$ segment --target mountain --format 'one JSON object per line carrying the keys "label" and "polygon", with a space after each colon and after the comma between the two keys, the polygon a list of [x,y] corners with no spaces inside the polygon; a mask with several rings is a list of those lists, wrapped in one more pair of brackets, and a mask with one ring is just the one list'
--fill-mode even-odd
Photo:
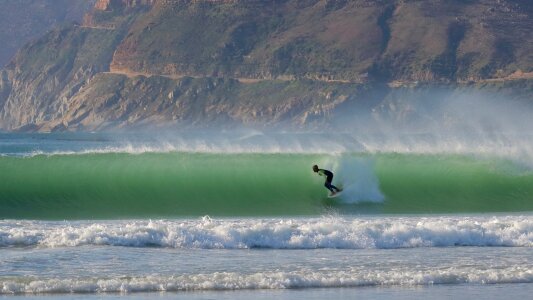
{"label": "mountain", "polygon": [[15,1],[9,0],[0,0],[0,40],[3,44],[0,50],[0,66],[4,66],[10,60],[17,50],[29,41],[42,35],[46,32],[59,24],[71,22],[81,22],[83,16],[94,4],[96,0],[19,0]]}
{"label": "mountain", "polygon": [[521,102],[530,102],[533,89],[533,3],[516,0],[438,0],[432,1],[386,0],[270,0],[98,0],[92,11],[84,16],[82,24],[63,25],[24,46],[0,74],[0,128],[7,130],[96,130],[152,126],[204,127],[223,126],[290,126],[298,128],[328,127],[347,108],[367,111],[370,116],[381,110],[383,115],[399,114],[409,109],[409,104],[386,111],[378,109],[408,94],[423,98],[432,97],[432,88],[449,90],[443,99],[454,93],[497,93]]}

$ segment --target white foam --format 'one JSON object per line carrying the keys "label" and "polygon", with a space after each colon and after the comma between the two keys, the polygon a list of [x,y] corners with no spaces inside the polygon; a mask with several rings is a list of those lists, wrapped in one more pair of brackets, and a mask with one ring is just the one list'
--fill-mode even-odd
{"label": "white foam", "polygon": [[339,198],[342,203],[354,203],[369,202],[378,203],[383,202],[385,198],[379,187],[379,181],[374,171],[374,162],[372,158],[368,157],[357,157],[345,155],[339,156],[330,156],[323,160],[320,166],[328,169],[335,170],[333,182],[343,187],[343,191]]}
{"label": "white foam", "polygon": [[206,218],[195,220],[125,221],[91,222],[0,221],[0,247],[25,246],[48,247],[74,247],[86,245],[95,245],[145,247],[237,249],[258,248],[292,249],[340,248],[344,249],[438,247],[469,246],[488,246],[533,247],[533,216],[471,217],[443,217],[337,218],[336,217],[303,219],[217,220]]}
{"label": "white foam", "polygon": [[215,273],[167,276],[80,278],[59,279],[21,278],[14,279],[4,278],[0,279],[0,294],[72,293],[117,293],[173,291],[210,290],[274,289],[308,288],[349,287],[374,286],[392,286],[396,285],[409,286],[444,284],[476,284],[533,283],[533,271],[527,267],[513,266],[504,268],[483,269],[472,267],[456,267],[444,268],[422,271],[414,271],[406,269],[400,269],[384,271],[368,270],[364,268],[352,268],[345,270],[324,270],[320,271],[306,270],[290,272],[267,272],[247,274],[242,273],[220,272]]}

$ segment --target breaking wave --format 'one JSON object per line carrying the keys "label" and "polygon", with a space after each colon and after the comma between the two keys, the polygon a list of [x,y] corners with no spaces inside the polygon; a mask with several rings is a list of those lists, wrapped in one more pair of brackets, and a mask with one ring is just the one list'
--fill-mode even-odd
{"label": "breaking wave", "polygon": [[348,218],[330,217],[306,219],[268,219],[214,220],[208,217],[195,220],[127,221],[85,222],[0,221],[0,247],[76,247],[88,245],[111,246],[183,248],[220,249],[242,249],[259,248],[282,249],[314,249],[323,248],[346,249],[386,249],[428,247],[482,246],[533,247],[533,216],[476,217],[397,217],[375,218]]}
{"label": "breaking wave", "polygon": [[385,271],[370,271],[363,269],[355,269],[344,271],[315,271],[309,270],[290,272],[266,272],[246,274],[224,272],[205,274],[162,276],[99,278],[51,279],[30,278],[2,279],[0,283],[0,294],[72,293],[118,293],[172,291],[237,290],[250,289],[280,289],[303,288],[353,287],[374,286],[419,286],[439,284],[490,284],[513,283],[533,283],[533,271],[525,267],[514,266],[509,268],[479,269],[474,267],[466,268],[452,268],[424,271],[395,270]]}

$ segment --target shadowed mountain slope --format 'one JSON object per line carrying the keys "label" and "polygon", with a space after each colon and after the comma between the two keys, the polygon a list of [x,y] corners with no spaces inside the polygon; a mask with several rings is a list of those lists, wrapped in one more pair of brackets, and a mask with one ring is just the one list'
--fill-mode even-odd
{"label": "shadowed mountain slope", "polygon": [[19,48],[31,40],[38,37],[59,24],[71,22],[81,22],[83,16],[94,4],[97,0],[19,0],[15,1],[11,0],[0,0],[0,41],[2,41],[2,46],[0,49],[0,66],[3,67],[9,61]]}

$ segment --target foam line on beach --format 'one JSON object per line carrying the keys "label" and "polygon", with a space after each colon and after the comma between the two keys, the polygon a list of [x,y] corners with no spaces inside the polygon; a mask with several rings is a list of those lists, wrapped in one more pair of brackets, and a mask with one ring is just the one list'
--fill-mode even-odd
{"label": "foam line on beach", "polygon": [[287,289],[344,287],[387,286],[423,286],[441,284],[493,284],[516,283],[533,283],[533,271],[525,266],[511,266],[506,268],[480,269],[474,267],[456,268],[448,268],[423,271],[409,270],[369,271],[362,268],[353,268],[348,270],[318,271],[307,270],[288,272],[270,272],[246,274],[242,273],[221,272],[206,274],[197,274],[166,276],[124,277],[80,278],[56,278],[50,279],[42,278],[0,278],[0,294],[83,293],[112,293],[192,291],[222,290]]}

